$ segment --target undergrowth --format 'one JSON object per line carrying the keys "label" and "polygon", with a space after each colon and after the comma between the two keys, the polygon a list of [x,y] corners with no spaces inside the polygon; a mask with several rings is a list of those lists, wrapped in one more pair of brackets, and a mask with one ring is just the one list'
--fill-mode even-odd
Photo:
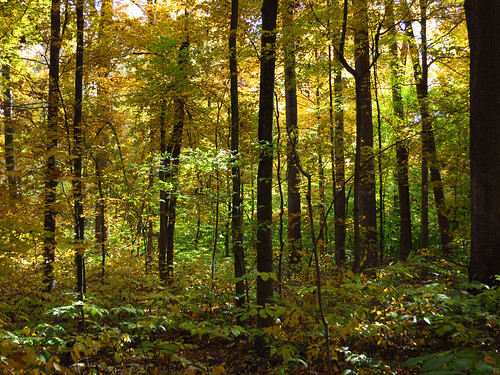
{"label": "undergrowth", "polygon": [[[231,259],[225,257],[217,263],[217,275],[212,279],[209,263],[203,255],[192,254],[179,262],[176,285],[167,289],[156,282],[157,275],[145,275],[141,258],[132,256],[111,258],[105,277],[101,278],[98,263],[89,261],[86,299],[80,303],[72,292],[74,281],[63,264],[59,270],[59,283],[51,295],[42,294],[40,274],[30,271],[31,264],[19,264],[0,283],[0,373],[6,374],[326,374],[324,333],[317,306],[317,295],[312,272],[297,272],[282,287],[282,295],[276,298],[275,305],[259,310],[253,303],[253,274],[249,278],[250,302],[240,311],[233,304]],[[354,274],[349,270],[331,265],[327,257],[322,259],[324,271],[323,296],[330,333],[334,371],[340,374],[500,374],[499,289],[468,283],[458,267],[441,259],[420,256],[403,263],[394,263],[366,274]],[[254,328],[257,314],[272,315],[276,324],[263,332]],[[254,338],[262,334],[270,345],[265,355],[254,347]]]}

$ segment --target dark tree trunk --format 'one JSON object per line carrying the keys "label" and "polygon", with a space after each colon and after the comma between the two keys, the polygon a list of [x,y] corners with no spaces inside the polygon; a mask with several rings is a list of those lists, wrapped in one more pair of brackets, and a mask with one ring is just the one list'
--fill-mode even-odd
{"label": "dark tree trunk", "polygon": [[75,255],[77,278],[77,291],[82,301],[85,291],[85,285],[84,242],[84,233],[85,225],[83,209],[82,163],[82,128],[81,130],[82,116],[83,82],[84,46],[84,23],[83,0],[76,0],[77,30],[76,64],[75,77],[75,97],[74,112],[73,135],[73,155],[72,162],[74,175],[73,180],[74,213],[75,227],[74,237],[76,242],[76,255]]}
{"label": "dark tree trunk", "polygon": [[342,69],[337,68],[335,72],[334,81],[335,115],[334,116],[335,121],[334,134],[334,139],[332,143],[334,150],[334,162],[332,168],[334,171],[334,200],[335,242],[335,260],[337,265],[344,264],[346,256],[345,251],[346,229],[346,198],[345,181],[344,128],[344,114],[342,101],[343,89]]}
{"label": "dark tree trunk", "polygon": [[[301,208],[300,179],[300,173],[298,169],[298,156],[296,149],[299,136],[297,105],[297,95],[295,51],[295,41],[289,32],[285,44],[284,78],[285,82],[286,127],[287,135],[287,186],[288,208],[288,224],[287,239],[289,259],[289,264],[296,264],[300,262],[302,248],[301,241]],[[294,5],[294,0],[287,0],[284,16],[284,27],[289,28],[293,23]]]}
{"label": "dark tree trunk", "polygon": [[411,24],[409,21],[405,22],[407,35],[409,37],[410,51],[416,84],[417,95],[419,103],[422,126],[422,226],[422,243],[428,245],[428,205],[428,181],[427,168],[430,168],[430,178],[432,185],[438,218],[442,246],[444,255],[450,255],[452,250],[452,239],[450,233],[443,187],[437,155],[434,134],[432,127],[432,121],[429,110],[428,95],[428,83],[427,40],[426,26],[427,18],[427,0],[421,0],[420,4],[421,8],[421,32],[422,44],[421,61],[420,61]]}
{"label": "dark tree trunk", "polygon": [[328,234],[328,228],[326,222],[325,196],[325,177],[323,161],[322,155],[322,151],[320,149],[318,159],[318,197],[319,201],[318,207],[319,225],[320,229],[317,240],[318,250],[322,254],[325,250],[325,245],[327,244]]}
{"label": "dark tree trunk", "polygon": [[[189,43],[186,39],[179,48],[178,59],[179,78],[173,103],[174,109],[174,123],[172,132],[169,141],[161,155],[163,156],[162,167],[164,175],[164,181],[168,181],[172,182],[172,188],[168,190],[163,189],[160,193],[160,197],[165,203],[162,210],[160,206],[160,233],[159,250],[160,254],[159,263],[159,270],[160,280],[169,285],[173,282],[174,271],[173,267],[174,255],[174,236],[176,216],[177,190],[177,184],[179,169],[179,158],[181,150],[183,133],[185,118],[185,100],[186,72],[188,61],[188,55]],[[164,110],[162,110],[162,115],[164,119]],[[165,130],[165,124],[161,127]]]}
{"label": "dark tree trunk", "polygon": [[[110,162],[105,151],[99,151],[95,157],[95,165],[98,193],[99,191],[99,197],[96,203],[95,212],[95,240],[101,251],[101,277],[104,277],[105,272],[107,232],[105,194],[104,179],[103,173]],[[99,132],[101,138],[100,145],[106,145],[109,140],[105,126],[109,124],[110,120],[109,115],[109,105],[104,90],[99,82],[97,92],[100,112],[103,120],[101,124],[101,128]],[[104,38],[104,30],[111,21],[112,13],[112,0],[102,0],[99,29],[98,34],[100,38]],[[99,60],[98,66],[103,68],[101,73],[103,78],[107,77],[110,67],[109,57],[104,53]]]}
{"label": "dark tree trunk", "polygon": [[5,161],[7,176],[9,195],[10,199],[16,199],[18,194],[18,180],[15,174],[15,150],[14,146],[15,130],[13,126],[12,115],[12,94],[11,81],[10,66],[6,64],[2,66],[2,74],[6,86],[4,91],[4,95],[2,105],[4,120],[4,134],[5,156]]}
{"label": "dark tree trunk", "polygon": [[355,251],[358,255],[357,260],[354,265],[354,270],[377,266],[378,261],[377,246],[375,180],[373,152],[373,132],[371,98],[370,61],[369,50],[367,0],[356,0],[354,5],[356,21],[355,30],[355,60],[356,110],[356,124],[357,133],[356,137],[355,184],[355,196],[357,196],[357,212],[359,227],[358,240],[355,245]]}
{"label": "dark tree trunk", "polygon": [[401,69],[398,54],[398,47],[396,39],[396,30],[394,27],[394,13],[393,2],[389,1],[387,5],[387,19],[388,27],[392,28],[391,35],[394,39],[390,47],[391,57],[390,64],[391,70],[392,104],[399,126],[397,131],[396,148],[396,161],[397,167],[396,172],[398,188],[400,227],[399,259],[406,260],[412,249],[412,236],[411,213],[409,188],[408,167],[409,150],[405,139],[404,122],[404,110],[401,91]]}
{"label": "dark tree trunk", "polygon": [[229,40],[230,57],[229,61],[230,75],[231,113],[231,137],[232,171],[232,201],[231,205],[232,209],[231,216],[232,244],[232,249],[234,257],[234,275],[238,280],[235,287],[237,296],[236,303],[236,307],[243,307],[245,300],[245,282],[241,279],[245,273],[245,261],[243,243],[243,218],[241,188],[241,178],[239,160],[239,129],[240,125],[239,112],[238,85],[237,48],[237,36],[239,13],[239,7],[238,0],[231,0],[231,16]]}
{"label": "dark tree trunk", "polygon": [[[260,83],[259,116],[258,136],[260,152],[257,179],[257,269],[259,273],[265,273],[268,277],[257,276],[257,305],[262,308],[271,303],[273,295],[273,280],[270,276],[273,270],[272,223],[272,187],[273,165],[273,124],[275,69],[276,22],[278,6],[278,0],[263,0],[262,11],[262,22]],[[258,314],[257,325],[260,329],[273,325],[273,318],[266,314]]]}
{"label": "dark tree trunk", "polygon": [[[336,265],[345,264],[346,216],[345,169],[344,140],[344,121],[343,98],[343,86],[342,69],[338,62],[333,67],[332,60],[332,52],[330,46],[329,51],[329,103],[330,131],[331,143],[332,147],[331,154],[333,187],[334,197],[335,256]],[[348,2],[345,0],[343,6],[343,17],[341,33],[338,43],[337,56],[337,60],[343,59],[347,24],[347,20]],[[332,81],[332,72],[334,76]]]}
{"label": "dark tree trunk", "polygon": [[160,224],[158,246],[159,277],[162,282],[165,282],[167,278],[166,261],[167,235],[167,192],[166,187],[167,177],[166,179],[168,164],[167,166],[166,143],[166,105],[165,100],[162,100],[160,114],[160,152],[162,160],[160,167],[159,176],[160,185],[161,187],[159,193],[160,197],[159,214]]}
{"label": "dark tree trunk", "polygon": [[500,73],[498,66],[500,59],[500,3],[496,0],[465,0],[465,7],[470,49],[470,120],[471,196],[471,251],[469,273],[469,278],[489,285],[500,284],[499,279],[495,280],[495,276],[500,274],[500,134],[500,91],[499,87]]}
{"label": "dark tree trunk", "polygon": [[61,47],[60,28],[60,0],[52,0],[51,12],[50,41],[50,58],[49,77],[48,100],[48,123],[46,137],[46,152],[45,173],[46,175],[44,189],[44,283],[46,292],[51,292],[54,284],[54,269],[55,253],[56,211],[55,207],[56,199],[56,189],[60,172],[55,155],[58,142],[57,134],[58,130],[59,94],[58,90],[59,80],[59,56]]}

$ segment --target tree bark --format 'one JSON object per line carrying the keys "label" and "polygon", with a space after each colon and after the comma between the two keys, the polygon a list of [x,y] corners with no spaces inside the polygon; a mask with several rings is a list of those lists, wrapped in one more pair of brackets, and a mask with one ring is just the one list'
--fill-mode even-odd
{"label": "tree bark", "polygon": [[422,235],[423,245],[428,244],[428,229],[423,226],[428,226],[428,179],[427,170],[430,169],[430,178],[432,185],[438,218],[443,254],[449,256],[452,250],[452,239],[450,233],[443,187],[437,155],[434,134],[432,127],[432,119],[429,112],[428,93],[428,83],[427,40],[427,0],[420,0],[421,18],[421,36],[422,40],[421,55],[421,62],[419,56],[416,45],[412,26],[410,21],[405,21],[406,31],[409,41],[411,55],[422,124],[422,226],[423,230]]}
{"label": "tree bark", "polygon": [[500,59],[500,3],[496,0],[465,0],[465,7],[470,49],[470,130],[471,206],[471,248],[469,272],[470,279],[490,285],[499,285],[500,281],[494,277],[500,274],[500,194],[500,128],[500,71],[497,66]]}
{"label": "tree bark", "polygon": [[375,183],[373,152],[373,132],[371,98],[370,59],[370,54],[368,32],[368,15],[367,11],[368,5],[366,0],[354,0],[356,25],[354,25],[355,33],[355,67],[356,105],[356,126],[357,132],[356,136],[355,185],[355,196],[357,196],[357,210],[359,227],[358,240],[355,245],[355,250],[359,255],[353,269],[362,269],[368,267],[373,267],[378,264],[377,245]]}
{"label": "tree bark", "polygon": [[286,115],[285,119],[287,135],[287,175],[288,221],[287,240],[289,259],[289,264],[296,264],[300,262],[302,246],[301,243],[301,208],[300,179],[300,173],[298,169],[298,155],[296,151],[299,135],[298,122],[297,99],[296,69],[295,52],[295,38],[290,31],[290,25],[293,25],[293,17],[295,4],[294,0],[287,0],[285,7],[284,18],[284,23],[286,39],[285,43],[284,70],[285,97]]}
{"label": "tree bark", "polygon": [[56,211],[55,207],[56,199],[56,189],[60,173],[56,157],[56,152],[58,141],[59,93],[58,89],[59,83],[59,58],[61,46],[60,27],[60,0],[52,0],[51,12],[50,41],[50,57],[48,99],[48,120],[46,136],[46,151],[44,196],[44,279],[43,281],[45,290],[50,293],[54,285],[54,269],[55,253]]}
{"label": "tree bark", "polygon": [[[330,153],[332,168],[333,194],[334,205],[335,253],[335,261],[337,265],[345,264],[346,212],[345,173],[344,137],[343,85],[342,70],[340,60],[343,59],[347,24],[348,2],[344,0],[341,32],[339,37],[332,38],[334,43],[339,43],[335,52],[338,62],[333,66],[332,57],[332,45],[328,49],[328,63],[329,75],[328,79],[329,89],[329,110],[330,136],[331,148]],[[328,19],[328,30],[330,30],[330,19]]]}
{"label": "tree bark", "polygon": [[[103,174],[110,161],[105,151],[98,151],[95,157],[95,166],[97,185],[99,197],[96,202],[95,213],[95,240],[101,251],[101,277],[104,277],[105,272],[106,252],[106,244],[108,233],[106,218],[106,208],[104,178]],[[103,120],[99,134],[101,138],[100,145],[106,145],[109,140],[105,126],[109,124],[110,120],[109,116],[110,110],[106,95],[100,82],[99,81],[97,89],[98,102],[100,103],[99,110]],[[98,34],[100,39],[105,37],[105,30],[111,21],[112,13],[112,0],[102,0],[99,28]],[[102,68],[101,78],[105,78],[109,74],[110,64],[109,57],[104,53],[99,59],[98,67]]]}
{"label": "tree bark", "polygon": [[77,32],[76,36],[77,40],[76,55],[75,86],[74,120],[73,127],[73,156],[72,160],[73,170],[73,190],[75,231],[74,236],[76,244],[76,252],[75,257],[77,277],[77,291],[82,301],[85,291],[85,285],[84,240],[85,223],[83,209],[82,161],[82,141],[83,141],[81,124],[82,120],[83,80],[84,48],[84,21],[83,0],[76,0]]}
{"label": "tree bark", "polygon": [[[273,126],[275,67],[276,22],[278,6],[278,0],[263,0],[262,11],[262,22],[260,82],[259,115],[258,137],[260,150],[257,179],[257,269],[259,273],[264,273],[268,277],[257,276],[257,305],[261,308],[265,308],[266,304],[270,304],[273,296],[273,280],[270,276],[273,270],[272,223],[272,187],[273,165]],[[267,314],[258,314],[257,325],[261,329],[273,325],[273,318]]]}
{"label": "tree bark", "polygon": [[239,15],[239,5],[238,0],[231,0],[231,16],[229,40],[230,59],[229,57],[230,79],[231,111],[231,131],[232,179],[231,227],[232,235],[232,250],[234,258],[234,275],[238,280],[235,286],[236,296],[236,307],[243,307],[245,300],[245,282],[242,278],[245,273],[245,260],[243,244],[243,218],[241,188],[241,178],[239,160],[239,130],[240,126],[239,111],[238,84],[237,47],[237,35]]}
{"label": "tree bark", "polygon": [[162,282],[166,282],[167,278],[166,261],[167,235],[167,193],[166,186],[167,180],[166,175],[168,166],[167,162],[166,147],[166,103],[164,99],[162,99],[160,113],[160,152],[162,160],[159,173],[160,189],[159,193],[160,197],[159,214],[160,224],[158,244],[158,257],[159,277]]}
{"label": "tree bark", "polygon": [[15,130],[13,126],[12,113],[12,95],[11,80],[10,65],[4,64],[2,67],[2,75],[4,79],[6,87],[5,87],[2,105],[4,120],[4,134],[5,156],[5,161],[7,176],[9,195],[10,199],[16,199],[18,195],[18,179],[15,175],[15,148],[14,146]]}
{"label": "tree bark", "polygon": [[335,233],[335,260],[337,265],[345,264],[346,255],[345,251],[346,229],[346,200],[345,177],[345,159],[344,150],[345,146],[344,137],[344,124],[343,95],[343,85],[342,70],[336,67],[334,75],[334,122],[333,139],[332,144],[334,148],[334,160],[332,168],[334,171],[334,211]]}
{"label": "tree bark", "polygon": [[[160,233],[159,250],[160,254],[159,263],[159,272],[160,280],[168,285],[173,284],[174,270],[174,237],[176,217],[177,189],[177,184],[179,169],[179,160],[182,144],[182,139],[185,120],[185,89],[187,77],[186,72],[188,61],[189,42],[186,38],[181,44],[179,48],[177,65],[178,63],[179,75],[175,95],[173,100],[174,112],[174,126],[168,143],[162,153],[162,165],[164,176],[164,181],[168,181],[172,183],[172,187],[168,189],[164,189],[160,193],[160,198],[164,203],[163,210],[160,206]],[[167,257],[162,259],[163,254]]]}
{"label": "tree bark", "polygon": [[400,260],[406,260],[412,249],[412,228],[411,217],[410,194],[409,189],[408,164],[409,152],[404,129],[404,110],[401,91],[401,70],[398,53],[398,45],[396,39],[396,30],[395,26],[393,2],[389,1],[387,5],[387,23],[391,30],[390,34],[393,39],[390,49],[391,57],[390,61],[391,75],[392,101],[393,110],[398,122],[396,145],[396,160],[397,168],[396,173],[398,185],[399,214],[400,218],[400,229],[399,256]]}

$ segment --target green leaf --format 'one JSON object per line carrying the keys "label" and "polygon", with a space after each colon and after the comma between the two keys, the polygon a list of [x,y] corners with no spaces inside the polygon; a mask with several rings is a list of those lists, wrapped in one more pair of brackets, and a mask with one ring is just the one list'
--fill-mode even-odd
{"label": "green leaf", "polygon": [[455,354],[449,354],[447,355],[446,355],[435,358],[429,360],[424,363],[422,369],[424,372],[428,372],[428,371],[437,369],[446,364],[455,357]]}
{"label": "green leaf", "polygon": [[429,354],[413,358],[409,359],[402,364],[403,366],[408,367],[415,366],[427,360],[436,356],[436,354],[434,353],[430,353],[432,354]]}
{"label": "green leaf", "polygon": [[231,331],[234,336],[237,337],[241,334],[240,328],[239,330],[237,327],[231,327]]}

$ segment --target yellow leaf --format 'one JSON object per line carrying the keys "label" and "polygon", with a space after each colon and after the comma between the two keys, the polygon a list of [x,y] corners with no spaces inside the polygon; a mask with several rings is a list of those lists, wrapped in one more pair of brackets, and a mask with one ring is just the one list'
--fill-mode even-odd
{"label": "yellow leaf", "polygon": [[223,365],[218,365],[212,368],[212,373],[215,375],[219,375],[226,374],[226,371]]}
{"label": "yellow leaf", "polygon": [[59,372],[61,372],[61,368],[59,364],[57,362],[53,362],[52,364],[55,370]]}
{"label": "yellow leaf", "polygon": [[491,357],[490,356],[486,354],[484,357],[484,362],[487,363],[495,363],[496,361],[496,359]]}

